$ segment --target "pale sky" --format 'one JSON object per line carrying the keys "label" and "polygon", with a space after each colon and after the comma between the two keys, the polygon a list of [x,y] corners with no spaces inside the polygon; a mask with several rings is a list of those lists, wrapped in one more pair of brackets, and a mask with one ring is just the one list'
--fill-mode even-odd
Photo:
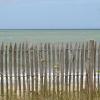
{"label": "pale sky", "polygon": [[74,29],[82,29],[89,28],[94,29],[94,28],[98,29],[99,28],[100,30],[100,0],[0,0],[0,29]]}

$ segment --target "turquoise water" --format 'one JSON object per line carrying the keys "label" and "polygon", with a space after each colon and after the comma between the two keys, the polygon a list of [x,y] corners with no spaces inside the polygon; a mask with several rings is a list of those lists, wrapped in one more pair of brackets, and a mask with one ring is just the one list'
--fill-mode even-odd
{"label": "turquoise water", "polygon": [[92,39],[98,41],[100,41],[100,30],[0,30],[0,42],[27,42],[25,41],[30,42],[66,42],[73,41],[71,42],[80,41],[84,41]]}

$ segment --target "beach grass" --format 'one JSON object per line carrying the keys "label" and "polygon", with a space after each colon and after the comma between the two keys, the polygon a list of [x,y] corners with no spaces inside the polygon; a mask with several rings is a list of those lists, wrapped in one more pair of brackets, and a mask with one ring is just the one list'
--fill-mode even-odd
{"label": "beach grass", "polygon": [[55,92],[53,91],[47,91],[49,90],[45,91],[38,91],[38,93],[34,91],[29,91],[31,92],[26,91],[24,94],[20,95],[16,94],[14,91],[11,93],[9,92],[11,92],[9,89],[8,94],[4,93],[5,94],[0,96],[0,100],[100,100],[100,91],[94,91],[90,93],[89,92],[85,90],[81,91],[73,91],[75,92],[71,91],[70,93],[67,91],[65,91],[61,92],[61,91],[53,93]]}

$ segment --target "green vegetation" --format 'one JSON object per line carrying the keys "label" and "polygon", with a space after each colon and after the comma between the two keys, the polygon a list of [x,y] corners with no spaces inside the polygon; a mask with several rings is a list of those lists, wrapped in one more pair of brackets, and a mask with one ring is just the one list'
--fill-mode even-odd
{"label": "green vegetation", "polygon": [[68,93],[70,92],[65,91],[61,93],[61,91],[58,91],[58,93],[55,92],[55,94],[52,90],[52,92],[47,91],[43,92],[42,90],[40,93],[40,90],[37,94],[34,90],[34,92],[30,91],[32,92],[24,92],[26,93],[21,96],[19,96],[19,95],[14,93],[14,90],[12,94],[11,95],[9,91],[7,96],[6,92],[3,97],[2,95],[0,98],[0,100],[100,100],[100,91],[97,91],[89,93],[86,91],[84,90],[79,92],[78,91],[72,92]]}

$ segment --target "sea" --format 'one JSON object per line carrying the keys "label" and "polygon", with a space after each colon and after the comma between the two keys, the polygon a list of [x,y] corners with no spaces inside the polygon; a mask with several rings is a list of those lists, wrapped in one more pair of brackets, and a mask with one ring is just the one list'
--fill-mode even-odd
{"label": "sea", "polygon": [[17,42],[18,43],[23,42],[36,43],[45,42],[43,43],[48,42],[82,42],[92,40],[96,40],[94,41],[100,42],[100,29],[0,29],[0,43],[5,42],[3,43],[7,42],[6,43],[12,42],[13,43]]}

